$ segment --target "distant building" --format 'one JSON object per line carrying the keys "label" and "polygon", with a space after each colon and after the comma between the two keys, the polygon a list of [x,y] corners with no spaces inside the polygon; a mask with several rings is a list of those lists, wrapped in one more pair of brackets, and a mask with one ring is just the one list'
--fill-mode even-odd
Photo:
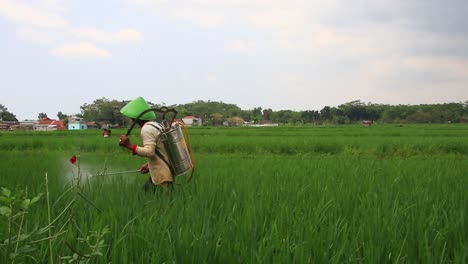
{"label": "distant building", "polygon": [[38,121],[20,121],[22,122],[14,121],[0,121],[0,130],[7,130],[11,131],[18,130],[32,130],[34,129],[34,125],[38,123]]}
{"label": "distant building", "polygon": [[0,130],[11,130],[12,127],[15,127],[19,125],[19,122],[15,121],[0,121]]}
{"label": "distant building", "polygon": [[202,124],[202,119],[198,117],[192,116],[187,116],[182,118],[183,123],[188,126],[201,126]]}
{"label": "distant building", "polygon": [[19,128],[17,129],[22,130],[34,130],[34,126],[39,123],[37,122],[39,121],[27,120],[23,120],[25,121],[20,121]]}
{"label": "distant building", "polygon": [[367,127],[371,127],[374,122],[373,120],[362,120],[362,122],[361,122],[363,126]]}
{"label": "distant building", "polygon": [[35,126],[34,124],[34,130],[37,131],[53,131],[57,130],[57,125],[40,124],[36,124]]}
{"label": "distant building", "polygon": [[23,120],[25,121],[20,121],[20,125],[23,126],[33,126],[38,123],[38,121],[30,120]]}
{"label": "distant building", "polygon": [[279,124],[277,123],[275,123],[261,124],[250,123],[246,124],[243,124],[243,126],[254,127],[275,127],[279,126]]}
{"label": "distant building", "polygon": [[47,117],[44,117],[35,124],[34,125],[34,130],[39,131],[47,131],[60,130],[64,130],[65,128],[65,126],[62,120],[53,120]]}
{"label": "distant building", "polygon": [[68,127],[69,130],[84,130],[88,128],[86,123],[82,118],[73,116],[69,116],[69,120]]}
{"label": "distant building", "polygon": [[86,125],[88,129],[97,129],[99,128],[99,124],[93,121],[89,121],[91,122],[86,122]]}

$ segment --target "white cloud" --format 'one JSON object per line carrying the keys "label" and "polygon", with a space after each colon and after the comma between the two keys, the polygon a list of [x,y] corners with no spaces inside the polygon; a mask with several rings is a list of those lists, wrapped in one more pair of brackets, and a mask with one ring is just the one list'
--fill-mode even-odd
{"label": "white cloud", "polygon": [[54,42],[55,38],[54,34],[51,32],[46,30],[33,27],[21,27],[17,29],[16,34],[18,38],[23,40],[32,42],[33,43],[45,45],[51,44]]}
{"label": "white cloud", "polygon": [[110,32],[98,29],[94,27],[81,27],[73,30],[74,35],[79,38],[87,39],[96,41],[109,42],[126,42],[139,41],[143,39],[142,33],[132,29],[122,29],[118,31],[114,32]]}
{"label": "white cloud", "polygon": [[62,10],[60,3],[48,1],[40,1],[38,5],[34,6],[17,0],[0,0],[0,16],[4,17],[11,22],[17,24],[31,26],[49,28],[63,28],[69,25],[68,24],[61,13],[55,12],[58,10]]}
{"label": "white cloud", "polygon": [[256,49],[256,43],[253,41],[248,40],[244,40],[236,39],[237,40],[233,40],[226,46],[226,50],[237,53],[253,53]]}
{"label": "white cloud", "polygon": [[178,9],[173,12],[173,16],[179,19],[183,20],[188,21],[192,24],[197,26],[209,28],[214,28],[218,27],[223,26],[225,22],[225,18],[223,15],[219,14],[202,11],[198,11],[193,9]]}
{"label": "white cloud", "polygon": [[302,31],[305,27],[309,27],[311,24],[315,24],[322,14],[316,14],[315,5],[307,4],[303,4],[287,3],[278,3],[270,5],[267,5],[257,9],[249,15],[245,17],[246,23],[252,26],[260,28],[268,28],[279,31],[280,30],[286,30],[292,32]]}
{"label": "white cloud", "polygon": [[[146,29],[155,34],[155,39],[172,41],[189,40],[195,43],[183,43],[186,47],[193,48],[195,56],[184,57],[190,63],[205,67],[204,57],[207,63],[215,63],[223,78],[219,79],[209,72],[195,76],[198,81],[220,83],[230,79],[221,70],[242,73],[246,81],[255,80],[244,86],[246,90],[277,85],[279,90],[287,87],[295,92],[293,102],[304,100],[304,108],[310,103],[309,91],[319,86],[321,90],[320,99],[334,100],[338,103],[366,96],[383,99],[406,95],[397,89],[401,87],[415,88],[410,96],[420,96],[427,91],[425,87],[451,87],[447,94],[466,89],[468,71],[467,34],[455,22],[462,18],[449,19],[434,9],[432,15],[428,15],[428,6],[440,5],[446,8],[456,8],[455,2],[450,5],[435,4],[439,1],[382,1],[310,0],[185,0],[181,1],[159,0],[126,0],[140,16],[134,23],[150,22],[159,24]],[[143,40],[143,32],[122,26],[106,28],[76,24],[68,17],[63,2],[52,0],[33,0],[29,2],[18,0],[0,0],[0,17],[17,25],[17,38],[54,47],[49,54],[56,56],[80,56],[109,57],[115,44],[133,44]],[[242,58],[229,61],[233,56],[223,57],[219,50],[226,52],[248,54],[248,59],[255,62],[255,69],[243,72]],[[111,10],[95,10],[106,13],[110,23],[120,21]],[[178,54],[181,45],[174,45],[163,52]],[[191,81],[193,77],[188,70],[186,75],[181,75],[180,80]],[[282,73],[286,76],[282,82],[278,82]],[[155,15],[155,19],[147,19],[149,14]],[[168,30],[161,30],[160,26],[167,26]],[[75,5],[80,6],[82,1],[76,1]],[[63,42],[72,44],[60,46]]]}
{"label": "white cloud", "polygon": [[214,74],[208,74],[207,79],[208,81],[213,82],[217,81],[217,76]]}
{"label": "white cloud", "polygon": [[461,58],[450,56],[418,55],[401,55],[403,56],[385,57],[379,57],[371,58],[366,61],[367,65],[368,66],[362,69],[370,76],[388,81],[398,78],[398,76],[412,74],[426,74],[428,79],[438,77],[448,79],[455,79],[468,81],[468,60]]}
{"label": "white cloud", "polygon": [[258,14],[250,16],[248,19],[249,22],[256,26],[263,27],[277,27],[287,25],[288,23],[287,17],[275,14],[268,14],[264,13],[262,14]]}
{"label": "white cloud", "polygon": [[113,34],[115,35],[115,38],[116,40],[121,41],[139,41],[143,39],[143,34],[140,32],[133,29],[122,29]]}
{"label": "white cloud", "polygon": [[[420,5],[411,2],[401,1],[364,1],[316,0],[310,1],[296,0],[286,1],[264,0],[188,0],[183,2],[143,0],[127,0],[131,5],[142,8],[158,16],[198,25],[205,30],[210,25],[225,29],[222,35],[226,44],[224,50],[228,52],[254,54],[258,51],[271,54],[272,59],[280,57],[293,65],[301,65],[292,70],[301,70],[307,67],[320,69],[322,64],[326,65],[324,75],[339,76],[336,82],[318,80],[329,86],[346,87],[350,98],[357,94],[364,95],[368,94],[381,95],[383,99],[389,97],[390,91],[407,83],[414,83],[424,72],[435,78],[440,85],[444,85],[446,80],[465,82],[467,78],[468,60],[462,56],[432,53],[438,51],[450,54],[454,50],[460,51],[468,42],[466,36],[454,35],[442,35],[419,28],[415,16],[409,16],[411,9]],[[295,72],[298,77],[297,87],[306,86],[313,77],[307,77]],[[196,23],[196,17],[215,18],[209,23]],[[414,14],[426,21],[431,17],[421,14]],[[428,84],[422,82],[414,87],[423,87]]]}
{"label": "white cloud", "polygon": [[143,38],[143,34],[135,29],[127,28],[122,28],[116,31],[108,31],[94,27],[82,27],[73,25],[66,20],[66,8],[64,8],[64,2],[60,0],[37,0],[32,3],[18,0],[0,0],[0,18],[4,18],[13,24],[17,27],[16,34],[17,38],[37,44],[46,45],[50,47],[56,46],[60,43],[73,43],[77,41],[82,42],[78,44],[67,45],[51,49],[49,54],[56,56],[62,56],[81,57],[85,56],[102,57],[110,57],[110,52],[96,47],[92,42],[104,42],[116,44],[121,43],[141,41]]}
{"label": "white cloud", "polygon": [[225,15],[221,12],[214,12],[214,10],[208,9],[206,7],[206,3],[196,3],[196,1],[191,1],[182,4],[178,2],[174,2],[162,0],[128,0],[127,2],[132,6],[149,10],[162,16],[181,21],[188,22],[196,26],[204,28],[216,28],[225,25]]}
{"label": "white cloud", "polygon": [[458,58],[443,57],[427,56],[408,56],[403,59],[401,65],[411,70],[424,73],[435,74],[439,73],[448,74],[455,76],[463,77],[468,78],[468,61]]}
{"label": "white cloud", "polygon": [[111,53],[109,51],[96,47],[93,43],[81,42],[83,43],[70,44],[66,44],[56,48],[50,49],[49,53],[54,56],[65,57],[111,57]]}

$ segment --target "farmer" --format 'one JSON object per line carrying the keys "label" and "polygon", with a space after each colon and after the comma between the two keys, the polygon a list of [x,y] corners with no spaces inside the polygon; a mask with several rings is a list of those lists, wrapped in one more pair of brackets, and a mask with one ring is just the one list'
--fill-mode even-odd
{"label": "farmer", "polygon": [[108,138],[106,137],[110,137],[111,133],[111,131],[109,127],[104,127],[102,135],[104,136],[102,137]]}
{"label": "farmer", "polygon": [[151,111],[144,114],[137,120],[136,118],[142,113],[150,108],[146,101],[142,97],[138,97],[123,107],[120,111],[123,115],[129,117],[141,127],[141,131],[140,135],[144,146],[140,146],[131,143],[129,137],[125,135],[120,136],[119,144],[124,147],[132,151],[133,155],[147,157],[148,162],[140,168],[140,172],[143,174],[150,172],[150,176],[148,181],[145,185],[145,191],[148,191],[152,186],[156,185],[161,186],[164,192],[170,192],[173,188],[173,176],[169,167],[167,152],[162,141],[161,135],[162,125],[152,120],[156,119],[155,113]]}

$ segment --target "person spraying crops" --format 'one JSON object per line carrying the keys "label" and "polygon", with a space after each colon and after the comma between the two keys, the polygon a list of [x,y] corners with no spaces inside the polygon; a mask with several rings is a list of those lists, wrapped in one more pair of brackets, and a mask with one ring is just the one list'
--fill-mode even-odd
{"label": "person spraying crops", "polygon": [[107,126],[103,128],[102,136],[105,138],[107,138],[111,136],[111,131],[108,125]]}
{"label": "person spraying crops", "polygon": [[[143,142],[143,146],[132,144],[128,135],[124,135],[120,136],[119,144],[132,151],[133,155],[147,157],[148,161],[139,169],[142,174],[151,173],[148,181],[145,185],[145,191],[148,191],[151,186],[158,185],[162,187],[165,192],[172,191],[173,187],[173,175],[169,166],[167,150],[162,142],[161,132],[164,128],[161,124],[155,121],[150,121],[156,119],[156,116],[154,112],[147,112],[137,119],[140,114],[150,108],[146,101],[142,97],[138,97],[123,107],[120,111],[123,115],[129,117],[141,127],[141,131],[140,135]],[[156,155],[157,151],[160,155]]]}
{"label": "person spraying crops", "polygon": [[[122,114],[132,119],[133,123],[125,135],[120,136],[119,144],[124,147],[132,151],[133,155],[147,157],[148,162],[140,168],[140,173],[150,173],[149,181],[144,185],[147,192],[152,186],[156,185],[162,187],[164,191],[169,192],[173,190],[173,182],[175,176],[183,175],[190,171],[192,172],[188,180],[189,182],[194,174],[195,164],[193,153],[191,148],[187,128],[186,131],[187,144],[181,128],[186,126],[181,122],[174,122],[177,111],[163,107],[159,109],[151,109],[147,103],[142,97],[138,97],[123,107],[120,111]],[[138,124],[141,128],[140,136],[143,142],[143,146],[139,146],[131,143],[129,136],[135,124]],[[162,114],[162,123],[155,122],[157,112]],[[166,118],[167,113],[174,113],[170,123]]]}

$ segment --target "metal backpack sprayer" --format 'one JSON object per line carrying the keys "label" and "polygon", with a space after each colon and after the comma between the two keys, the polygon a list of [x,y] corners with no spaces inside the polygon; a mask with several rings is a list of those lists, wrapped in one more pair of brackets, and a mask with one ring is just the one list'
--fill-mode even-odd
{"label": "metal backpack sprayer", "polygon": [[[153,126],[161,132],[162,141],[167,151],[170,160],[166,160],[160,152],[156,149],[156,154],[167,164],[173,174],[174,177],[183,175],[191,171],[191,175],[187,180],[188,183],[192,178],[195,170],[195,161],[189,138],[188,131],[184,123],[180,121],[174,121],[178,112],[174,109],[170,109],[166,107],[162,107],[158,109],[154,108],[146,110],[136,117],[136,118],[125,135],[129,136],[138,120],[145,114],[149,112],[153,112],[162,114],[162,122],[161,120],[162,127]],[[174,114],[168,122],[167,116],[170,113]],[[186,135],[181,131],[183,127]]]}

